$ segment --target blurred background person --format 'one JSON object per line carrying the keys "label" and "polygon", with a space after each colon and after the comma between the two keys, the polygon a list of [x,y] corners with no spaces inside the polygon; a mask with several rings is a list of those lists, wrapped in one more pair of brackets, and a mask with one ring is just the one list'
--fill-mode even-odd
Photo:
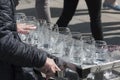
{"label": "blurred background person", "polygon": [[[103,35],[101,21],[101,4],[102,0],[93,0],[92,2],[89,0],[85,0],[88,8],[90,19],[90,25],[92,34],[96,41],[97,40],[103,40]],[[73,16],[77,7],[79,0],[64,0],[63,10],[61,15],[56,23],[56,25],[57,23],[59,27],[67,27]]]}
{"label": "blurred background person", "polygon": [[111,9],[115,10],[120,11],[120,6],[117,2],[117,0],[104,0],[103,4],[103,8],[107,9]]}

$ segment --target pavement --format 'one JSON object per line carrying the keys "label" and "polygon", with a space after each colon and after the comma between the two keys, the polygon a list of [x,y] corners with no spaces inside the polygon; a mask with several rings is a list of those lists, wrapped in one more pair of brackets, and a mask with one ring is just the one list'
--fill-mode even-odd
{"label": "pavement", "polygon": [[[120,45],[120,11],[111,10],[110,8],[110,10],[106,10],[102,8],[102,22],[103,28],[104,38],[107,42],[109,44]],[[84,0],[80,0],[75,14],[70,22],[68,26],[73,31],[80,31],[82,33],[87,34],[91,34],[89,22],[90,22],[89,19],[88,12],[85,1]],[[17,12],[23,12],[27,15],[32,16],[36,16],[35,9],[35,0],[21,0],[19,5],[17,7]],[[50,0],[51,14],[52,18],[52,22],[55,23],[59,17],[62,11],[63,5],[63,0]],[[117,1],[120,5],[120,0],[118,0]]]}

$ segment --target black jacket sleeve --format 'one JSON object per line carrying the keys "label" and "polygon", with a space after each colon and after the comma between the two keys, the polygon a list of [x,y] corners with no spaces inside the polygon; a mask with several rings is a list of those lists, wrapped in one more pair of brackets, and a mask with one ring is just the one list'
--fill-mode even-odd
{"label": "black jacket sleeve", "polygon": [[21,42],[20,41],[17,36],[16,28],[15,28],[16,26],[14,22],[14,9],[12,5],[12,0],[0,0],[0,61],[5,62],[19,66],[30,67],[42,67],[45,63],[47,57],[47,53],[42,50],[36,49],[38,48],[33,47]]}

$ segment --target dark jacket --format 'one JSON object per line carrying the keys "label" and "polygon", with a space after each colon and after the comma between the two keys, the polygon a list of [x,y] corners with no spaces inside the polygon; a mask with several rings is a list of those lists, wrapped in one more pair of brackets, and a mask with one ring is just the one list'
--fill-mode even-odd
{"label": "dark jacket", "polygon": [[46,60],[47,54],[47,53],[34,47],[28,45],[20,41],[20,40],[16,31],[16,25],[14,17],[15,5],[13,1],[14,0],[0,0],[0,80],[25,80],[23,79],[24,77],[24,73],[22,69],[22,67],[42,67],[44,64]]}

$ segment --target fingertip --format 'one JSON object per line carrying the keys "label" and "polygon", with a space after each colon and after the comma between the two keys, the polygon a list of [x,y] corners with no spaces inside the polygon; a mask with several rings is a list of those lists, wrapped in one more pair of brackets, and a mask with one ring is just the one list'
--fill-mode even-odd
{"label": "fingertip", "polygon": [[32,27],[35,29],[38,27],[34,26]]}
{"label": "fingertip", "polygon": [[58,71],[62,71],[61,70],[57,65],[56,68]]}
{"label": "fingertip", "polygon": [[38,27],[35,26],[32,26],[28,29],[34,30]]}

